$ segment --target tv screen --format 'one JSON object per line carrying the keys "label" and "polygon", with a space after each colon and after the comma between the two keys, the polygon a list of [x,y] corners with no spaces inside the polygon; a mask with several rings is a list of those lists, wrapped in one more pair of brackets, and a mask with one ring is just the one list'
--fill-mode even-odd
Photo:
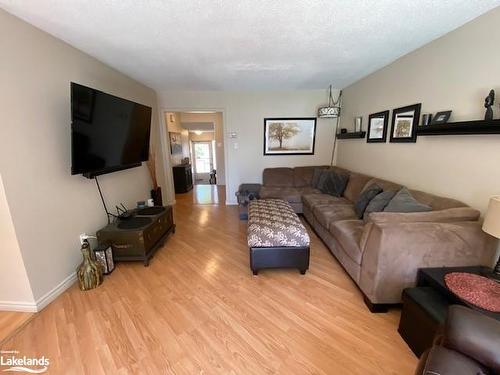
{"label": "tv screen", "polygon": [[141,162],[148,160],[152,108],[84,86],[71,82],[72,154],[71,174],[82,174],[90,178],[98,175],[115,171],[139,166]]}

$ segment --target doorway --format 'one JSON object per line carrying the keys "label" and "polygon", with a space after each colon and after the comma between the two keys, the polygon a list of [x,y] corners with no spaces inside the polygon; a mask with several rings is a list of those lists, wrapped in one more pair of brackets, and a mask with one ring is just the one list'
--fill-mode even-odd
{"label": "doorway", "polygon": [[185,203],[192,200],[193,204],[224,204],[226,195],[225,188],[225,161],[223,111],[198,110],[164,111],[164,120],[166,133],[165,142],[169,147],[171,164],[176,171],[180,168],[187,169],[193,174],[188,187],[180,181],[184,175],[173,174],[176,201]]}
{"label": "doorway", "polygon": [[214,141],[192,141],[192,151],[193,159],[194,183],[202,185],[214,183],[215,184],[211,175],[216,168],[216,161],[214,157]]}

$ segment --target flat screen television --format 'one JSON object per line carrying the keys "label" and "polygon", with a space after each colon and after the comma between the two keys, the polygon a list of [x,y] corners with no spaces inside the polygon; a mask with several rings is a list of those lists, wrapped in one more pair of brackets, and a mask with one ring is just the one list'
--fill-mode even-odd
{"label": "flat screen television", "polygon": [[152,108],[121,98],[72,82],[71,87],[71,126],[72,132],[71,171],[72,175],[81,174],[88,178],[92,178],[98,175],[139,166],[144,161],[148,160]]}

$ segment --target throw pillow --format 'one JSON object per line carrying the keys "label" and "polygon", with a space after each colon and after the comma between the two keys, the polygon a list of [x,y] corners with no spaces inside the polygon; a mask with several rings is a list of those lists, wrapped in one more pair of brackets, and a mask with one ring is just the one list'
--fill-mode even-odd
{"label": "throw pillow", "polygon": [[338,173],[333,170],[325,170],[321,175],[319,180],[318,189],[322,191],[323,193],[338,197],[342,196],[348,182],[349,176],[348,174]]}
{"label": "throw pillow", "polygon": [[318,185],[319,187],[320,178],[323,172],[327,170],[325,169],[319,168],[315,168],[313,172],[313,178],[312,176],[311,186],[314,188],[319,188]]}
{"label": "throw pillow", "polygon": [[398,192],[394,191],[383,191],[374,197],[369,203],[365,210],[363,218],[366,222],[368,219],[368,215],[373,212],[382,212],[395,195]]}
{"label": "throw pillow", "polygon": [[354,205],[354,209],[358,218],[361,219],[368,205],[373,198],[383,191],[381,187],[376,184],[372,184],[365,188],[359,196]]}
{"label": "throw pillow", "polygon": [[421,212],[432,211],[432,207],[428,205],[418,202],[410,193],[407,188],[402,188],[393,198],[384,209],[384,212],[401,212],[405,213],[410,212]]}

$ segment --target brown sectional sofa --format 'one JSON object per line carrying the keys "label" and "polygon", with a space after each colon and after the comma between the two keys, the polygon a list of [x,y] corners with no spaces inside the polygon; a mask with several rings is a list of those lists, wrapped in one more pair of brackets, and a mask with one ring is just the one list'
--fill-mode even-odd
{"label": "brown sectional sofa", "polygon": [[371,310],[384,310],[387,304],[400,303],[403,288],[414,286],[418,268],[446,266],[490,265],[495,251],[494,240],[482,231],[478,211],[456,200],[437,196],[420,191],[410,190],[414,198],[420,202],[431,206],[433,210],[429,212],[405,213],[383,212],[371,213],[366,221],[357,219],[354,209],[354,203],[365,188],[375,182],[385,190],[399,190],[402,186],[398,184],[336,167],[333,169],[349,174],[349,181],[342,197],[336,197],[323,193],[311,186],[315,168],[328,168],[327,167],[270,168],[263,171],[263,185],[260,192],[260,198],[279,198],[288,201],[297,213],[303,213],[305,218],[363,292],[367,304]]}

